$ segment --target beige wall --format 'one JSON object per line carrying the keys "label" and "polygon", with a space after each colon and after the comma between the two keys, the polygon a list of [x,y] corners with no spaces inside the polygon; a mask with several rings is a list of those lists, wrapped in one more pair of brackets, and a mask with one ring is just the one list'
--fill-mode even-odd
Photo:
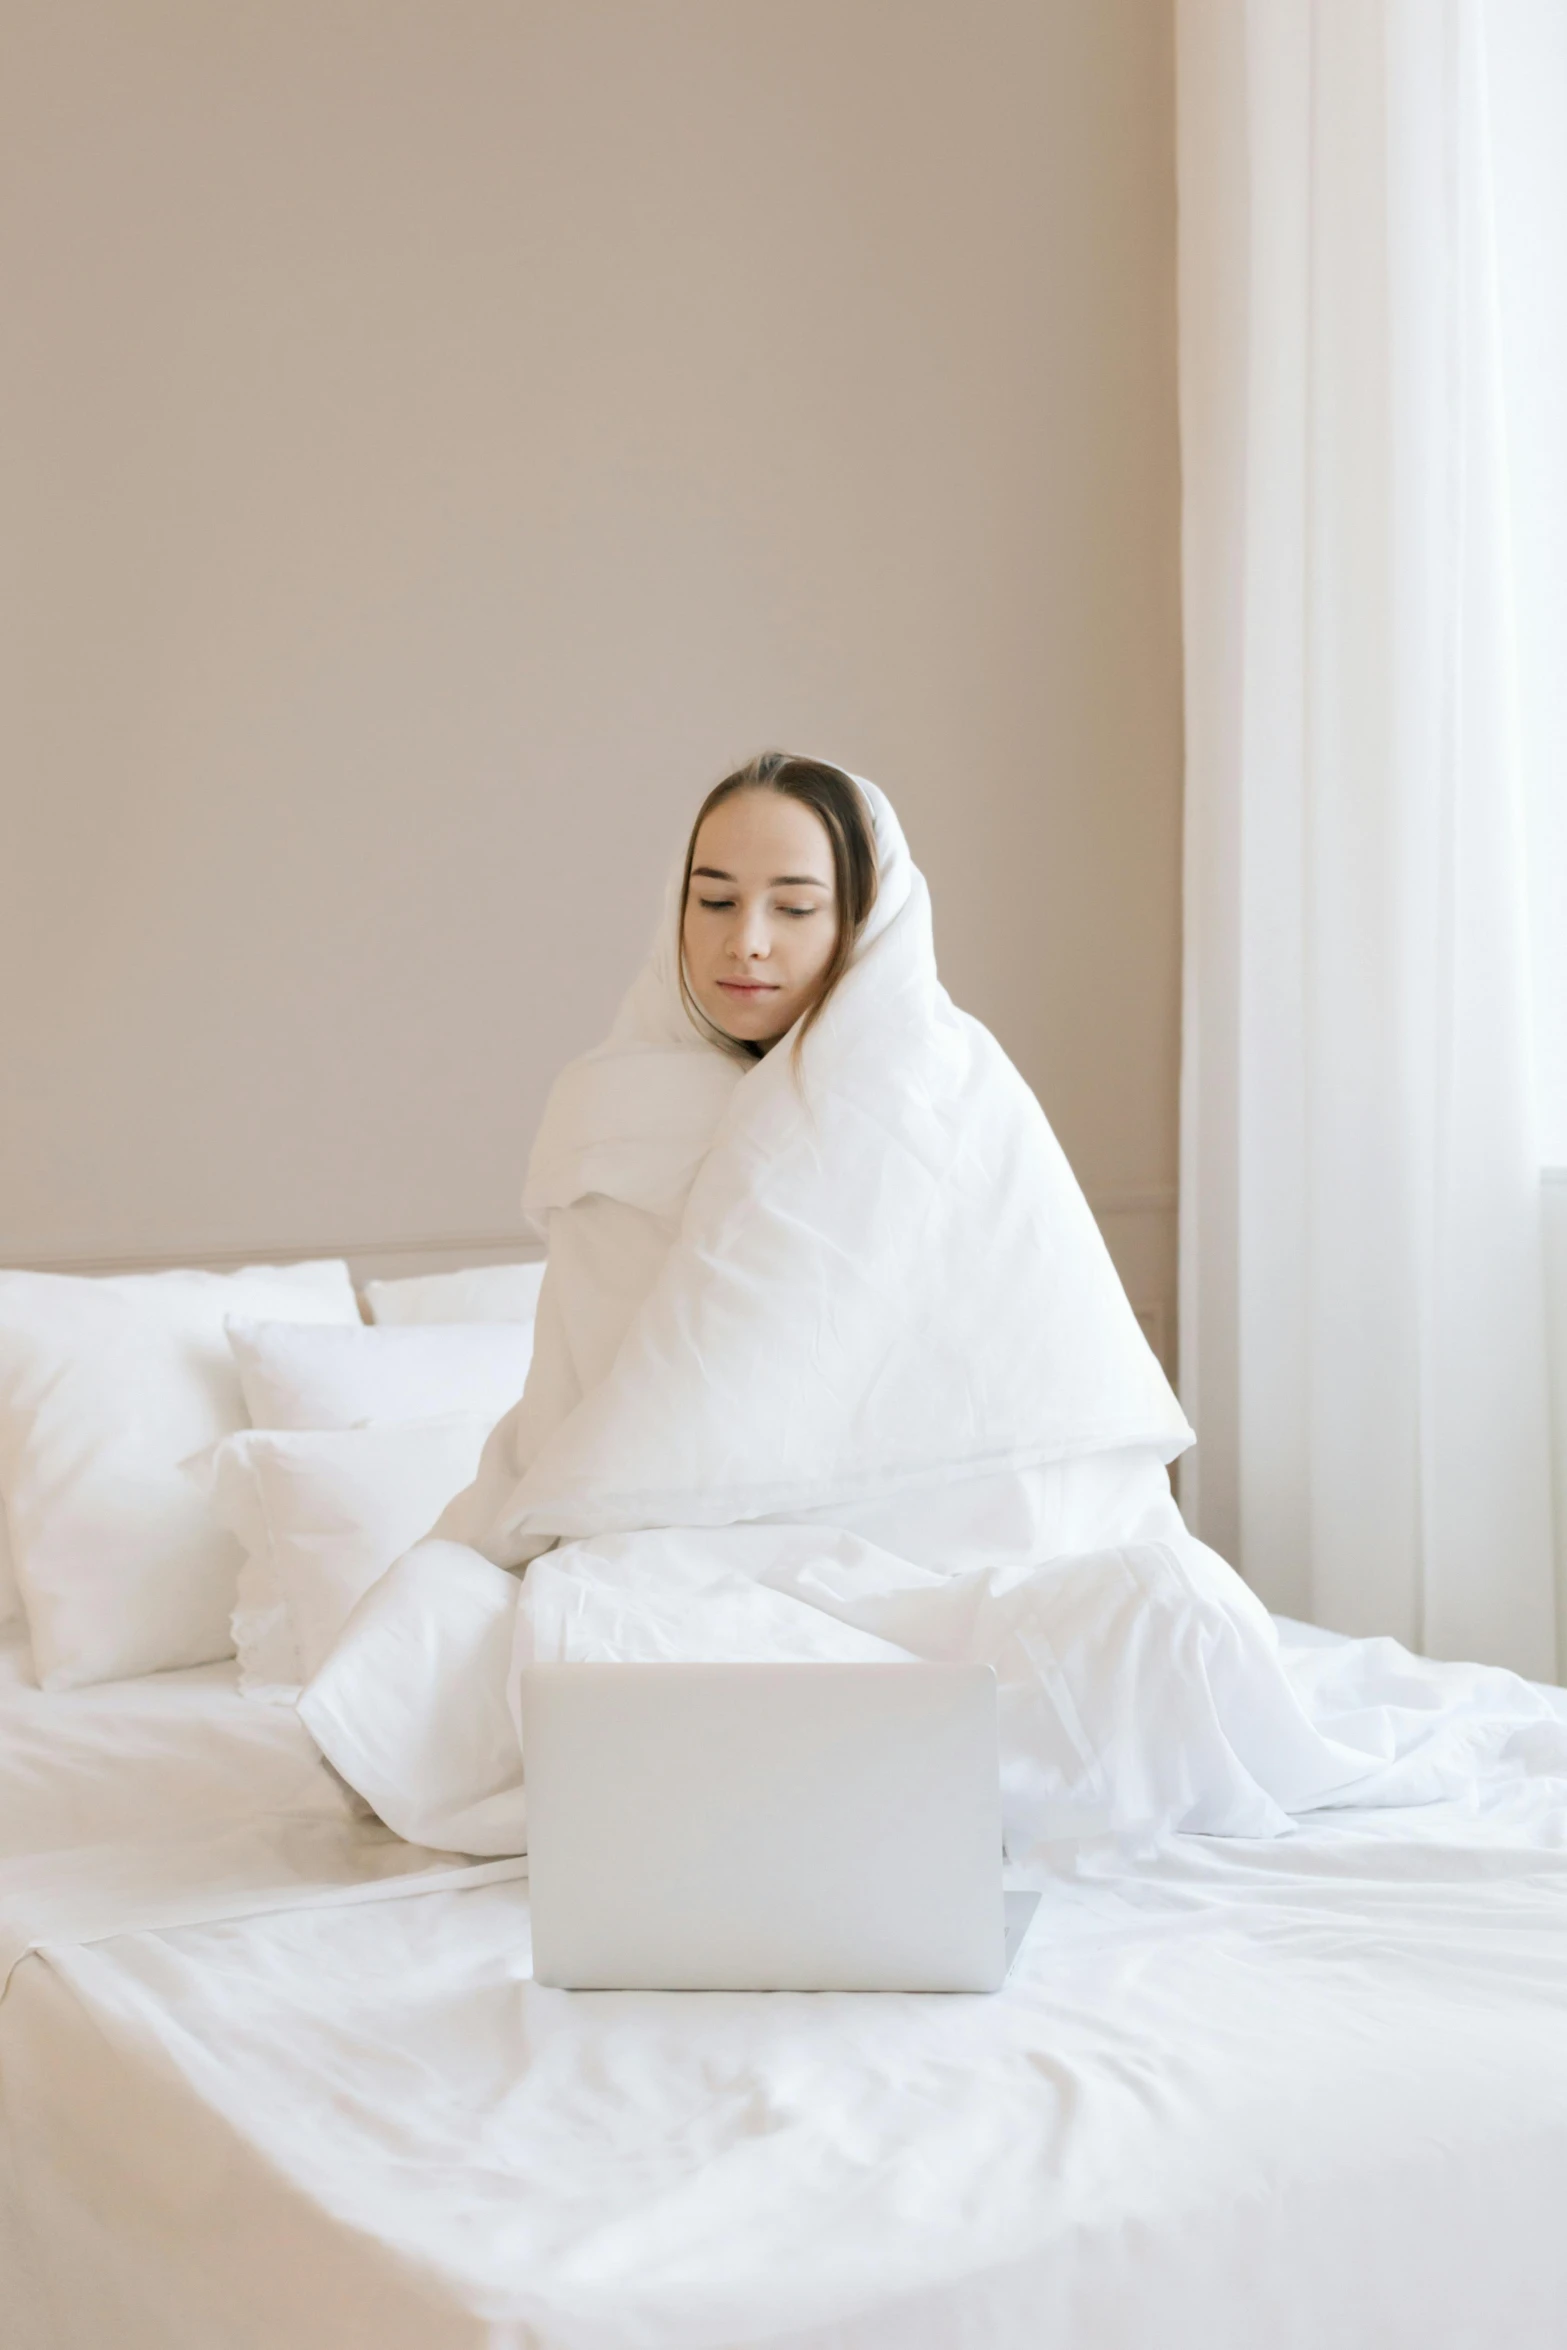
{"label": "beige wall", "polygon": [[0,95],[6,341],[0,926],[0,1262],[504,1239],[550,1073],[600,1031],[649,931],[664,863],[696,795],[733,759],[768,741],[822,751],[888,786],[932,881],[947,983],[998,1032],[1044,1100],[1144,1304],[1171,1302],[1176,1108],[1179,755],[1171,22],[1157,0],[4,0]]}

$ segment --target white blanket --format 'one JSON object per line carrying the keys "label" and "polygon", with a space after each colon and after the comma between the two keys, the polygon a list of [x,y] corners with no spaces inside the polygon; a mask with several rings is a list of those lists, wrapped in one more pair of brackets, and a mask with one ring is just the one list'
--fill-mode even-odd
{"label": "white blanket", "polygon": [[[498,1624],[516,1609],[514,1664],[538,1658],[898,1657],[989,1660],[1001,1679],[1008,1850],[1023,1862],[1065,1838],[1193,1831],[1258,1837],[1324,1805],[1425,1801],[1467,1785],[1479,1764],[1567,1776],[1567,1731],[1542,1695],[1505,1675],[1457,1672],[1434,1709],[1429,1681],[1410,1703],[1354,1657],[1303,1674],[1280,1656],[1271,1621],[1238,1577],[1184,1530],[1165,1471],[1191,1434],[1127,1304],[1090,1213],[1037,1103],[987,1031],[953,1007],[936,977],[928,896],[885,797],[866,784],[879,850],[881,894],[849,970],[798,1053],[784,1042],[758,1063],[731,1058],[696,1032],[675,984],[676,902],[607,1042],[557,1082],[533,1158],[526,1201],[550,1239],[533,1365],[523,1402],[491,1436],[476,1483],[362,1607],[301,1709],[329,1757],[402,1833],[489,1852],[522,1835],[515,1740],[451,1767],[476,1700],[486,1722],[502,1719]],[[486,1688],[435,1683],[419,1662],[469,1618]],[[497,1572],[532,1561],[520,1606]]]}

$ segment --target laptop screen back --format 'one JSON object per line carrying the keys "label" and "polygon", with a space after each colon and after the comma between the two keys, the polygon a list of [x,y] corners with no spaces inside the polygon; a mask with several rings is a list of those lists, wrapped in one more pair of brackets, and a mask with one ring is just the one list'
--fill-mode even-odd
{"label": "laptop screen back", "polygon": [[527,1667],[522,1692],[535,1979],[577,1988],[989,1990],[1004,1976],[996,1684],[989,1667],[910,1664],[582,1664]]}

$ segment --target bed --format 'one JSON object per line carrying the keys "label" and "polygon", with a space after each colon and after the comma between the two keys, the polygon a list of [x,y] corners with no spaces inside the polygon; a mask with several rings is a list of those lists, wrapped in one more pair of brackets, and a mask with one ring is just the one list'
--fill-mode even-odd
{"label": "bed", "polygon": [[957,2350],[1142,2350],[1561,2345],[1567,2332],[1567,1819],[1525,1778],[1476,1789],[1465,1802],[1332,1815],[1280,1842],[1181,1837],[1148,1854],[1078,1848],[1054,1872],[1013,1980],[998,1998],[565,1994],[530,1982],[525,1863],[466,1864],[399,1845],[327,1771],[291,1711],[242,1699],[229,1664],[48,1695],[32,1685],[18,1640],[0,1646],[0,1914],[11,1970],[0,2012],[0,2336],[7,2350],[524,2350]]}

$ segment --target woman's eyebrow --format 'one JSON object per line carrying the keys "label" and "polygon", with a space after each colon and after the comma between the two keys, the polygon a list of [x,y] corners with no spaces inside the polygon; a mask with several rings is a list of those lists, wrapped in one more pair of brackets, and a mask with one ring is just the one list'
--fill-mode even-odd
{"label": "woman's eyebrow", "polygon": [[[769,882],[768,887],[801,886],[826,889],[829,885],[818,877],[804,874],[773,876]],[[719,868],[703,867],[692,867],[692,879],[704,878],[733,883],[735,876]]]}

